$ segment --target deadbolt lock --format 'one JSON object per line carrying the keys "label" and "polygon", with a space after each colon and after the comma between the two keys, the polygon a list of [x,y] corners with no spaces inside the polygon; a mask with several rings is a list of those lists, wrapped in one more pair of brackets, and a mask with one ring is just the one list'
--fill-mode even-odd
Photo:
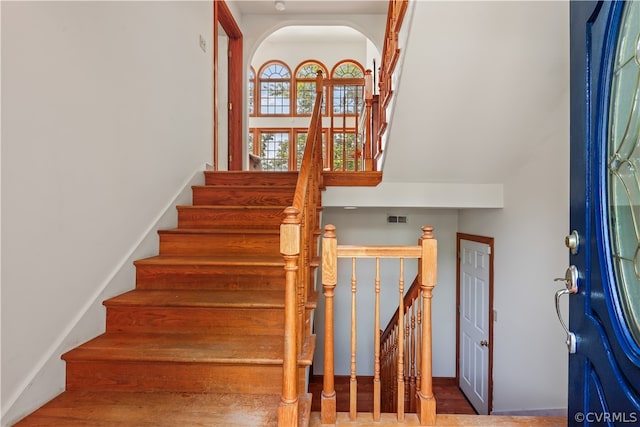
{"label": "deadbolt lock", "polygon": [[565,238],[565,245],[569,248],[572,255],[574,255],[578,253],[580,242],[579,233],[575,230],[573,230],[569,236],[568,234]]}

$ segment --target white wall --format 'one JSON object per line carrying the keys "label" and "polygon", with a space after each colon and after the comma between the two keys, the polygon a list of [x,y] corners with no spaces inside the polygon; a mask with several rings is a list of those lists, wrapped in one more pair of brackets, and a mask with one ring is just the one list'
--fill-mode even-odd
{"label": "white wall", "polygon": [[[446,209],[390,208],[362,208],[355,210],[345,210],[341,208],[326,208],[323,212],[323,224],[334,224],[339,244],[368,245],[416,245],[421,233],[421,227],[425,225],[433,226],[438,245],[438,279],[433,301],[433,345],[434,349],[433,372],[436,377],[455,377],[455,327],[456,235],[458,216],[457,210]],[[357,375],[373,375],[374,291],[375,265],[373,260],[361,260],[357,265],[358,288],[357,329],[358,346],[357,363]],[[338,284],[335,291],[335,371],[337,375],[350,375],[351,269],[351,260],[340,260],[338,267]],[[385,328],[398,306],[398,260],[381,261],[381,329]],[[316,313],[315,332],[317,336],[316,352],[313,365],[315,374],[322,374],[324,367],[323,358],[324,350],[324,299],[321,295]],[[405,292],[409,288],[417,273],[417,263],[407,260],[405,267]],[[408,224],[387,224],[387,215],[407,215]],[[318,283],[318,289],[322,294],[322,288]]]}
{"label": "white wall", "polygon": [[157,253],[157,245],[147,244],[146,236],[156,234],[151,228],[175,200],[183,200],[182,190],[211,157],[212,55],[199,48],[199,33],[212,45],[212,8],[209,2],[2,2],[2,345],[2,426],[15,421],[58,393],[64,386],[64,365],[60,360],[60,354],[104,330],[103,299],[133,287],[135,280],[130,255],[148,256]]}
{"label": "white wall", "polygon": [[[511,171],[510,180],[505,183],[505,208],[501,210],[464,210],[460,212],[459,227],[461,232],[493,236],[495,240],[495,266],[494,309],[498,311],[498,320],[494,325],[494,410],[500,413],[517,411],[556,408],[566,408],[567,397],[568,355],[564,342],[566,338],[556,316],[553,295],[562,286],[552,279],[563,276],[568,264],[568,251],[564,244],[564,238],[569,232],[569,179],[568,175],[569,149],[569,118],[568,93],[564,92],[564,101],[549,113],[547,118],[529,141],[536,148]],[[563,306],[567,317],[565,300]]]}

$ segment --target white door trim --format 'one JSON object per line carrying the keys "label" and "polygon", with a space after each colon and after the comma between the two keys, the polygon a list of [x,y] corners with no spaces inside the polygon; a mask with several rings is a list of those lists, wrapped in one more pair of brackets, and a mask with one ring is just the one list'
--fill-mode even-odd
{"label": "white door trim", "polygon": [[493,312],[493,292],[494,270],[494,238],[460,233],[456,234],[456,243],[458,258],[456,265],[456,309],[457,313],[456,318],[456,381],[460,385],[460,365],[461,353],[460,344],[461,312],[460,308],[461,300],[461,241],[464,240],[487,245],[489,254],[489,288],[488,307],[486,307],[488,331],[488,390],[487,395],[488,415],[492,410],[493,383],[492,379],[493,363],[493,325],[494,319]]}

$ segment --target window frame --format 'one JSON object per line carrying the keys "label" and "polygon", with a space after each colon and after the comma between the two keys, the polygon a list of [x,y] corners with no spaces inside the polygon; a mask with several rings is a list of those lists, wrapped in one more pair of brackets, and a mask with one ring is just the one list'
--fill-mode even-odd
{"label": "window frame", "polygon": [[[299,77],[298,74],[302,68],[310,64],[317,65],[325,77],[328,75],[327,67],[320,61],[309,59],[299,63],[295,70],[294,77],[294,96],[293,96],[295,107],[293,111],[293,116],[304,117],[310,117],[312,112],[306,113],[300,113],[298,110],[298,83],[313,83],[314,90],[315,92],[315,87],[316,77]],[[325,101],[322,107],[323,108],[322,115],[327,116],[326,104],[327,106],[327,99],[325,95]]]}
{"label": "window frame", "polygon": [[[287,117],[292,116],[293,94],[292,85],[293,81],[291,69],[285,62],[278,60],[271,60],[266,62],[261,66],[256,78],[257,78],[256,93],[256,98],[257,108],[255,117]],[[288,101],[289,111],[285,113],[263,113],[262,108],[262,86],[263,82],[268,82],[275,83],[279,82],[288,84]],[[274,65],[278,65],[287,70],[289,75],[289,78],[263,78],[263,74],[267,69]],[[287,98],[283,97],[281,99],[285,100]]]}

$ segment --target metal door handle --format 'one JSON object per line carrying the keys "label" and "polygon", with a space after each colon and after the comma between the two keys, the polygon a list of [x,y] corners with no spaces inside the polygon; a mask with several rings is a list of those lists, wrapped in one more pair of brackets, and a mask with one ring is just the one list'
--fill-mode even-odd
{"label": "metal door handle", "polygon": [[569,353],[572,354],[576,352],[576,337],[574,333],[570,332],[561,314],[559,302],[561,296],[567,294],[567,295],[577,293],[578,289],[578,271],[576,267],[572,265],[567,270],[564,278],[557,278],[553,281],[561,281],[565,282],[565,289],[558,290],[555,294],[555,307],[558,318],[567,336],[566,343]]}
{"label": "metal door handle", "polygon": [[488,341],[486,340],[482,340],[480,343],[481,347],[482,346],[488,347]]}

